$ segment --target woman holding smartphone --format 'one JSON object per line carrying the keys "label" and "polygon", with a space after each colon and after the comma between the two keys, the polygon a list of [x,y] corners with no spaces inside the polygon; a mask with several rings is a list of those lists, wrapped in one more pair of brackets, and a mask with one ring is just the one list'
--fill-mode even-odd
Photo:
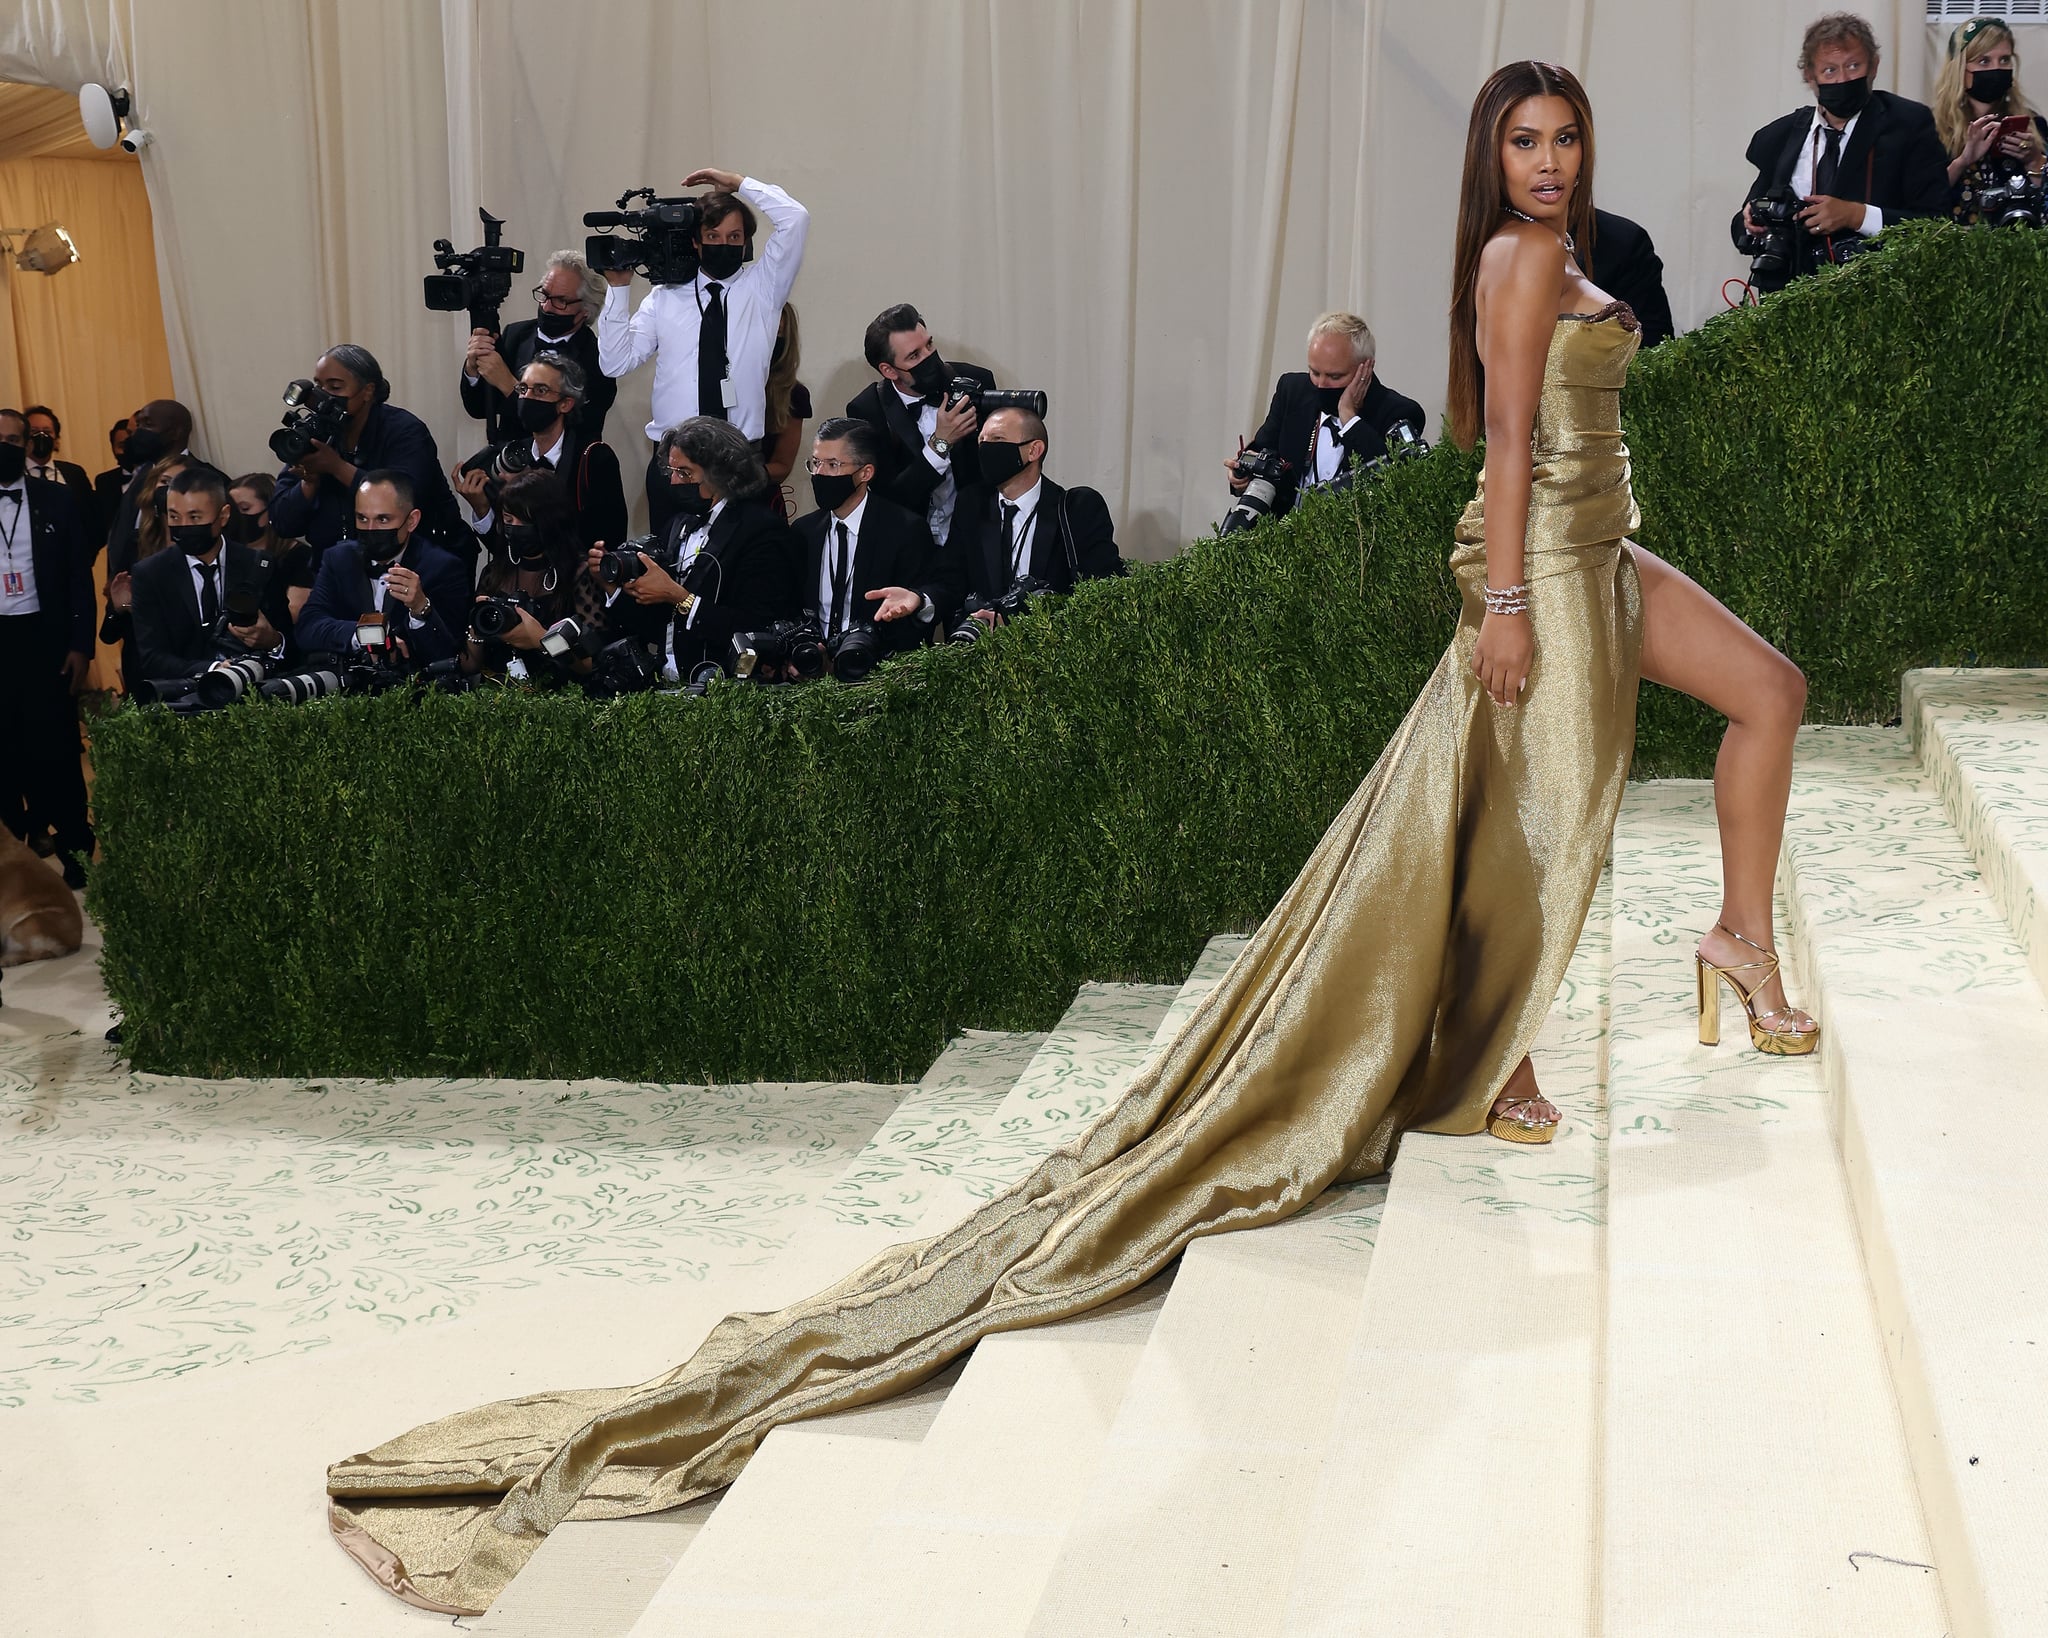
{"label": "woman holding smartphone", "polygon": [[1986,17],[1968,20],[1952,32],[1936,88],[1934,108],[1938,132],[1951,159],[1946,172],[1953,195],[1952,212],[1956,221],[1970,226],[1994,218],[1979,203],[1986,187],[2002,186],[2017,169],[2038,180],[2048,148],[2048,121],[2032,110],[2018,83],[2019,62],[2014,36],[2003,20]]}

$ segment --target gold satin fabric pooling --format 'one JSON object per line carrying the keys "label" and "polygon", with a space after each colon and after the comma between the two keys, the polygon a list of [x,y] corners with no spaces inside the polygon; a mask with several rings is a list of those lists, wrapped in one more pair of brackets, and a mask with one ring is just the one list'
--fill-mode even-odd
{"label": "gold satin fabric pooling", "polygon": [[1494,1097],[1539,1032],[1580,934],[1618,809],[1632,752],[1641,622],[1640,588],[1624,536],[1636,523],[1618,396],[1636,340],[1633,318],[1621,307],[1559,323],[1549,351],[1537,422],[1526,568],[1538,656],[1520,706],[1494,707],[1470,672],[1484,580],[1482,493],[1461,519],[1452,561],[1463,603],[1451,646],[1365,780],[1222,982],[1096,1125],[941,1237],[894,1247],[826,1291],[776,1313],[728,1316],[690,1360],[637,1387],[533,1395],[483,1406],[425,1425],[329,1469],[330,1518],[337,1540],[386,1588],[420,1607],[447,1613],[484,1611],[556,1524],[669,1509],[730,1483],[774,1425],[885,1398],[920,1382],[987,1335],[1084,1312],[1151,1279],[1195,1237],[1279,1221],[1335,1183],[1384,1171],[1401,1131],[1480,1133]]}

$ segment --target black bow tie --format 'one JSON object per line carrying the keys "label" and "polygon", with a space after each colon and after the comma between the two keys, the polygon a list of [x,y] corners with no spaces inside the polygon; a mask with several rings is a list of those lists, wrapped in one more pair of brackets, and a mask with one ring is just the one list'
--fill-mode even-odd
{"label": "black bow tie", "polygon": [[12,499],[19,503],[24,500],[24,490],[19,487],[0,487],[0,496],[4,496]]}

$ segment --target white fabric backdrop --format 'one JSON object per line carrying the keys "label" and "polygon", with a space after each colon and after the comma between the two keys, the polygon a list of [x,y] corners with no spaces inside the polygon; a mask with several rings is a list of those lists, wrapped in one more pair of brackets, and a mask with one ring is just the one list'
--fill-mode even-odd
{"label": "white fabric backdrop", "polygon": [[[1107,494],[1128,556],[1163,557],[1222,511],[1220,460],[1258,421],[1274,374],[1298,366],[1307,322],[1324,307],[1354,307],[1376,328],[1384,377],[1438,413],[1444,388],[1446,280],[1464,127],[1473,91],[1500,60],[1537,55],[1581,71],[1599,114],[1598,200],[1651,229],[1682,328],[1719,310],[1721,281],[1744,270],[1725,232],[1748,175],[1740,156],[1752,129],[1805,99],[1791,63],[1818,0],[1433,0],[873,0],[833,7],[806,0],[439,0],[190,0],[141,8],[110,0],[33,0],[0,21],[0,78],[74,88],[88,78],[129,85],[157,143],[145,152],[173,368],[207,453],[236,466],[260,456],[282,385],[335,339],[367,344],[385,364],[397,400],[429,419],[450,462],[477,442],[453,391],[462,324],[419,305],[432,238],[475,244],[475,205],[487,204],[536,268],[551,248],[582,242],[581,213],[644,181],[669,192],[697,164],[729,166],[782,184],[813,210],[810,250],[794,295],[804,323],[804,379],[827,414],[868,380],[859,335],[872,313],[900,299],[926,310],[945,350],[1052,393],[1053,474]],[[1924,97],[1938,55],[1920,5],[1889,0],[1870,15],[1889,54],[1880,82]],[[609,427],[630,472],[642,465],[649,370],[627,381]]]}

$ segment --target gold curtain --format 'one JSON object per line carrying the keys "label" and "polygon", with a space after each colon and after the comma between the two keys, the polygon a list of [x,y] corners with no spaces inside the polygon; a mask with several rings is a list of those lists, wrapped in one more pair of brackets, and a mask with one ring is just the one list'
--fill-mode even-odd
{"label": "gold curtain", "polygon": [[[0,226],[15,228],[58,222],[68,230],[79,251],[79,262],[51,276],[8,268],[0,281],[10,316],[14,382],[0,382],[9,405],[48,404],[64,426],[60,454],[95,475],[111,464],[105,429],[148,399],[175,396],[162,317],[150,208],[139,164],[117,150],[108,158],[59,157],[78,152],[83,139],[73,98],[37,88],[0,86]],[[96,657],[91,686],[117,687],[118,670],[109,651]]]}

